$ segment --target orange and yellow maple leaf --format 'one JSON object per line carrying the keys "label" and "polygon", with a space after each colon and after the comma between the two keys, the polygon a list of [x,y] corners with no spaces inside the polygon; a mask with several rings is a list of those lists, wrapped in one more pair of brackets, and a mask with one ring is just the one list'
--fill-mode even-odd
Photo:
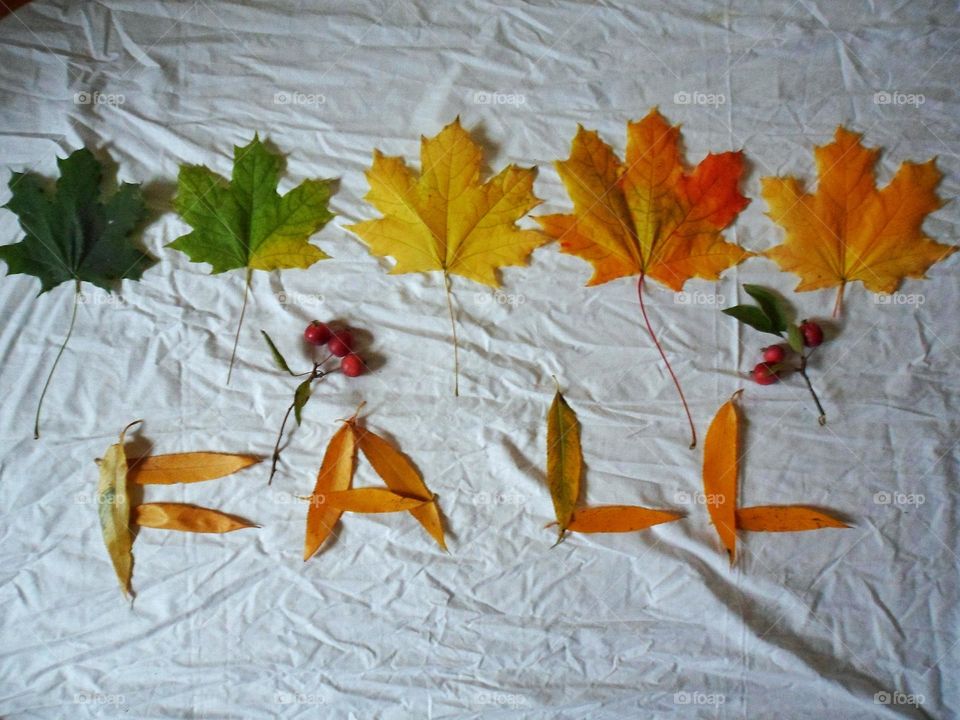
{"label": "orange and yellow maple leaf", "polygon": [[742,151],[707,155],[691,173],[685,170],[680,150],[680,128],[670,125],[655,107],[641,121],[628,123],[626,159],[623,163],[597,133],[579,126],[568,159],[554,163],[574,206],[573,213],[548,215],[536,218],[545,232],[560,241],[561,251],[580,257],[593,265],[594,273],[587,285],[601,284],[620,277],[639,275],[638,296],[643,320],[675,384],[690,425],[691,448],[696,445],[696,432],[683,392],[647,317],[643,296],[643,280],[647,276],[678,292],[689,278],[718,279],[721,272],[751,256],[750,252],[723,239],[722,232],[750,202],[737,189],[745,167]]}
{"label": "orange and yellow maple leaf", "polygon": [[597,285],[620,277],[643,274],[678,292],[689,278],[717,279],[720,273],[751,255],[747,250],[723,240],[721,233],[749,202],[737,189],[744,169],[743,152],[710,153],[690,174],[685,172],[680,152],[680,127],[670,126],[656,108],[640,121],[628,123],[626,162],[622,162],[596,132],[579,127],[568,159],[555,164],[574,206],[574,213],[542,216],[537,218],[545,232],[560,241],[562,251],[585,259],[595,267],[588,285]]}
{"label": "orange and yellow maple leaf", "polygon": [[497,268],[525,264],[531,252],[550,239],[537,231],[518,228],[516,222],[541,202],[532,192],[536,169],[509,165],[488,181],[481,183],[482,149],[461,126],[458,118],[433,138],[421,137],[421,171],[418,177],[400,157],[387,157],[375,149],[372,166],[366,175],[371,188],[365,197],[384,217],[346,226],[365,242],[373,255],[394,257],[393,273],[443,271],[456,347],[452,306],[449,302],[449,275],[456,274],[492,287],[499,286]]}
{"label": "orange and yellow maple leaf", "polygon": [[832,143],[814,148],[818,174],[818,186],[815,193],[805,193],[799,180],[793,177],[764,177],[761,182],[762,194],[769,207],[769,216],[786,231],[786,241],[764,253],[784,270],[800,276],[797,292],[838,287],[836,312],[840,311],[845,284],[859,280],[869,291],[889,293],[897,289],[904,278],[924,278],[927,268],[955,251],[956,247],[939,243],[925,236],[921,228],[926,215],[938,209],[944,202],[935,194],[941,175],[932,159],[924,163],[904,162],[888,185],[878,191],[874,169],[880,150],[864,148],[860,135],[839,126]]}

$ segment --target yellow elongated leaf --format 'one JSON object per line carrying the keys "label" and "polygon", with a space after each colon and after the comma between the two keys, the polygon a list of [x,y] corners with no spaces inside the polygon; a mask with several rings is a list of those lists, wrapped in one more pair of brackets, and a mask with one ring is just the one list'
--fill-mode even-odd
{"label": "yellow elongated leaf", "polygon": [[120,434],[118,443],[110,446],[104,456],[99,462],[99,479],[96,497],[102,535],[121,588],[125,596],[132,596],[131,579],[133,561],[132,554],[132,533],[130,529],[130,505],[127,487],[127,461],[125,451],[125,433],[135,422],[127,426]]}
{"label": "yellow elongated leaf", "polygon": [[193,483],[227,476],[261,461],[260,457],[251,455],[214,452],[188,452],[141,457],[129,460],[128,480],[141,485],[156,484]]}
{"label": "yellow elongated leaf", "polygon": [[611,505],[576,509],[566,530],[573,532],[586,533],[618,533],[638,531],[663,523],[679,520],[682,516],[678,513],[627,505]]}
{"label": "yellow elongated leaf", "polygon": [[314,495],[311,499],[311,503],[316,503],[322,506],[336,508],[342,511],[371,514],[407,511],[430,502],[421,498],[403,496],[383,488],[359,488]]}
{"label": "yellow elongated leaf", "polygon": [[214,510],[183,503],[159,502],[139,504],[135,509],[135,520],[138,526],[198,533],[225,533],[257,525],[241,518]]}
{"label": "yellow elongated leaf", "polygon": [[579,496],[582,471],[582,457],[579,422],[574,411],[570,408],[558,387],[547,415],[547,481],[553,502],[561,538],[568,527]]}
{"label": "yellow elongated leaf", "polygon": [[345,422],[332,438],[327,448],[319,471],[307,515],[304,548],[304,562],[314,555],[332,531],[343,511],[328,505],[314,502],[314,498],[322,497],[327,493],[346,490],[351,486],[355,465],[356,438],[352,423]]}
{"label": "yellow elongated leaf", "polygon": [[445,541],[441,518],[435,497],[427,487],[420,475],[406,456],[382,437],[364,428],[357,428],[356,432],[360,450],[390,490],[405,496],[422,498],[428,502],[409,510],[442,549],[446,550]]}
{"label": "yellow elongated leaf", "polygon": [[736,401],[741,391],[737,391],[718,411],[708,430],[705,442],[703,462],[703,481],[708,510],[723,545],[727,550],[732,565],[735,559],[737,486],[739,470],[740,419]]}
{"label": "yellow elongated leaf", "polygon": [[773,506],[773,505],[743,508],[736,510],[736,522],[738,529],[757,532],[793,532],[815,530],[826,528],[849,528],[848,524],[824,512],[802,505]]}

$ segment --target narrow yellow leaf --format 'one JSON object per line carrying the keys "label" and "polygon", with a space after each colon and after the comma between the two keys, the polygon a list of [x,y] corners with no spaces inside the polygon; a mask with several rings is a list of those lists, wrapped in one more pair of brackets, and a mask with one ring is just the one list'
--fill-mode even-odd
{"label": "narrow yellow leaf", "polygon": [[744,508],[736,510],[736,521],[738,529],[757,532],[791,532],[815,530],[826,528],[849,528],[848,524],[824,512],[802,505],[774,506],[769,505]]}
{"label": "narrow yellow leaf", "polygon": [[580,428],[576,415],[566,402],[558,387],[547,416],[547,481],[553,502],[561,537],[568,528],[579,495],[582,470],[582,454],[580,440]]}
{"label": "narrow yellow leaf", "polygon": [[200,533],[225,533],[245,528],[256,527],[256,525],[244,519],[215,510],[182,503],[160,502],[139,504],[135,509],[135,520],[138,525],[145,527]]}
{"label": "narrow yellow leaf", "polygon": [[371,514],[407,511],[430,502],[421,498],[404,496],[382,488],[359,488],[357,489],[337,491],[314,495],[311,499],[311,504],[315,503],[321,506],[336,508],[342,511]]}
{"label": "narrow yellow leaf", "polygon": [[127,461],[125,451],[125,436],[127,429],[141,421],[137,421],[127,426],[120,434],[118,443],[111,446],[99,462],[99,479],[96,497],[99,517],[103,538],[121,588],[125,596],[132,596],[131,579],[133,561],[132,554],[132,533],[130,529],[130,505],[127,487]]}
{"label": "narrow yellow leaf", "polygon": [[410,513],[416,518],[442,549],[446,550],[444,534],[441,519],[435,498],[425,484],[420,474],[405,455],[383,438],[364,428],[356,428],[359,449],[390,490],[405,496],[422,498],[428,502],[410,509]]}
{"label": "narrow yellow leaf", "polygon": [[736,538],[736,520],[737,486],[739,470],[740,420],[736,401],[741,391],[737,391],[718,411],[708,430],[705,442],[703,464],[703,482],[708,511],[732,564],[735,558]]}
{"label": "narrow yellow leaf", "polygon": [[352,423],[346,421],[330,440],[320,467],[307,515],[304,550],[304,562],[313,556],[330,534],[342,514],[342,510],[313,501],[327,493],[346,490],[351,485],[355,464],[356,440]]}
{"label": "narrow yellow leaf", "polygon": [[678,513],[626,505],[611,505],[576,509],[566,530],[573,532],[586,533],[620,533],[638,531],[663,523],[675,521],[683,516]]}
{"label": "narrow yellow leaf", "polygon": [[260,457],[251,455],[214,452],[189,452],[142,457],[129,460],[128,480],[142,485],[153,484],[193,483],[227,476],[261,461]]}

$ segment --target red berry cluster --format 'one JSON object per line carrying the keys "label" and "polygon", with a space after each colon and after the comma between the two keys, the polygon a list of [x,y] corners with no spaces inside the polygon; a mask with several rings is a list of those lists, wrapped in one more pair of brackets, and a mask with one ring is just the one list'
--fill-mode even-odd
{"label": "red berry cluster", "polygon": [[[790,350],[789,346],[782,344],[767,346],[761,350],[763,361],[755,366],[752,371],[752,376],[755,382],[761,385],[768,385],[776,383],[784,371],[790,368],[784,364]],[[812,348],[822,345],[824,338],[822,327],[818,323],[808,320],[803,320],[799,326],[799,332],[804,346]]]}
{"label": "red berry cluster", "polygon": [[324,323],[314,319],[304,330],[304,339],[310,344],[318,347],[326,345],[331,354],[341,359],[340,364],[341,370],[347,377],[357,377],[364,372],[365,366],[361,358],[353,352],[353,336],[349,329],[334,330]]}

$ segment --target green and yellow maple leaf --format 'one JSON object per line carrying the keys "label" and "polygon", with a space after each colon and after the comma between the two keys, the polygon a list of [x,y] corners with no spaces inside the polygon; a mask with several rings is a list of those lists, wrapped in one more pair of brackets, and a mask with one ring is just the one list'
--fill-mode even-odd
{"label": "green and yellow maple leaf", "polygon": [[[178,179],[178,191],[174,201],[175,209],[194,230],[176,239],[170,246],[187,254],[193,262],[210,263],[213,274],[243,268],[247,270],[244,310],[252,271],[307,267],[330,256],[309,242],[309,238],[327,224],[333,215],[328,208],[331,180],[308,179],[282,197],[277,191],[283,157],[269,151],[256,135],[246,147],[234,146],[234,165],[230,182],[204,166],[189,165],[181,166]],[[240,329],[239,324],[229,368],[232,372]]]}

